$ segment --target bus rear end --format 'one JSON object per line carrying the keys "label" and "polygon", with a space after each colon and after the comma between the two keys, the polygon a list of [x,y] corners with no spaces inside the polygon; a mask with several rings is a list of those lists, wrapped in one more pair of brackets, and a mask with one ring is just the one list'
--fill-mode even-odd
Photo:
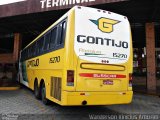
{"label": "bus rear end", "polygon": [[132,90],[132,44],[131,39],[130,26],[127,17],[110,12],[91,8],[83,7],[76,7],[75,10],[74,33],[75,31],[74,40],[74,56],[77,56],[73,58],[75,67],[74,70],[67,70],[67,77],[71,78],[71,83],[67,86],[74,86],[74,91],[70,92],[66,92],[67,98],[67,105],[98,105],[121,104],[126,104],[131,102],[133,93]]}

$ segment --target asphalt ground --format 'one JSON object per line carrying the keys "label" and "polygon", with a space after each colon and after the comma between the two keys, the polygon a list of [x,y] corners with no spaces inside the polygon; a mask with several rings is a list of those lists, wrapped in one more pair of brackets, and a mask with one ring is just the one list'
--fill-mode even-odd
{"label": "asphalt ground", "polygon": [[133,100],[131,104],[123,105],[119,105],[97,106],[76,106],[66,107],[62,106],[52,103],[51,104],[47,106],[43,104],[40,100],[37,100],[34,96],[33,92],[27,88],[23,87],[22,89],[11,91],[0,91],[0,120],[93,120],[145,120],[160,120],[160,98],[156,96],[146,95],[134,93],[134,95]]}

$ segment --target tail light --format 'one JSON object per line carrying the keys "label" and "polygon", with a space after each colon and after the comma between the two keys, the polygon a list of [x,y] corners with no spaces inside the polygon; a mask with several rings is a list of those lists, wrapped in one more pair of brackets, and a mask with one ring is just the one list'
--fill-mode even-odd
{"label": "tail light", "polygon": [[132,74],[130,72],[129,77],[129,87],[132,87]]}
{"label": "tail light", "polygon": [[67,70],[67,86],[74,86],[74,71],[72,70]]}

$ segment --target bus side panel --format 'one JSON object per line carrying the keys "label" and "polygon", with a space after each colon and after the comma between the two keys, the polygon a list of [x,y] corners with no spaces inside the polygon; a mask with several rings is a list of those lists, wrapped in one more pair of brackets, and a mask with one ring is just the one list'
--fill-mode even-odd
{"label": "bus side panel", "polygon": [[62,84],[63,84],[63,90],[71,91],[75,91],[76,81],[75,79],[74,84],[74,86],[67,86],[67,70],[74,70],[72,71],[76,72],[77,58],[74,53],[74,44],[75,28],[75,11],[73,10],[71,11],[70,11],[68,15],[68,19],[67,19],[68,21],[66,34],[65,45],[65,50],[66,54],[64,56],[65,59],[64,64],[64,80]]}
{"label": "bus side panel", "polygon": [[[100,13],[97,14],[98,18],[95,18],[92,9],[90,13],[92,13],[90,18],[87,18],[85,22],[82,17],[78,17],[78,22],[75,21],[76,17],[71,21],[75,24],[71,28],[72,33],[74,33],[75,39],[75,43],[70,38],[70,45],[74,45],[73,62],[74,66],[68,66],[66,70],[70,69],[74,71],[75,76],[74,77],[74,86],[69,86],[71,87],[66,86],[63,92],[64,98],[67,97],[67,99],[63,105],[81,105],[83,101],[87,101],[90,103],[86,105],[100,105],[115,104],[130,103],[132,99],[132,87],[129,87],[129,73],[132,73],[132,60],[133,56],[132,51],[132,46],[131,35],[129,31],[129,25],[128,20],[123,17],[124,16],[119,16],[115,15],[115,16],[105,15],[100,16],[99,17]],[[95,25],[97,25],[96,20],[100,20],[101,17],[105,17],[105,19],[112,18],[112,17],[116,20],[122,21],[117,23],[114,27],[113,35],[108,33],[102,33]],[[129,44],[127,49],[123,48],[119,50],[119,47],[115,48],[111,44],[107,46],[99,44],[100,45],[93,44],[89,44],[93,42],[95,37],[103,40],[103,38],[115,38],[115,41],[119,39],[117,36],[120,36],[121,40],[125,40],[124,41]],[[107,63],[103,63],[103,60],[107,62],[108,58],[104,56],[105,54],[109,56],[108,52],[109,53],[113,53],[112,49],[116,53],[120,52],[125,53],[128,57],[122,63],[116,59],[109,59],[109,64],[107,67]],[[86,19],[86,12],[84,11],[85,14],[79,13],[80,16],[84,16]],[[121,27],[125,28],[125,32],[120,30]],[[118,65],[117,69],[114,69],[114,65]],[[81,26],[82,21],[87,23],[82,25]],[[98,69],[93,65],[96,65],[100,67]],[[80,27],[76,27],[76,33],[75,30],[75,26],[77,25]],[[87,64],[86,66],[82,66],[82,64]],[[75,87],[77,89],[70,89]],[[79,9],[80,12],[83,8]],[[68,58],[72,58],[70,55]],[[108,98],[108,101],[104,100]],[[73,48],[69,46],[71,49]],[[96,77],[92,76],[96,75]]]}
{"label": "bus side panel", "polygon": [[[33,90],[34,90],[34,82],[36,78],[37,78],[39,86],[40,88],[40,84],[42,80],[45,82],[46,90],[46,97],[51,100],[54,99],[53,96],[52,94],[51,96],[51,92],[54,88],[52,81],[55,78],[59,78],[60,82],[61,83],[62,83],[63,77],[64,60],[64,56],[65,52],[64,53],[64,48],[57,50],[46,54],[29,60],[25,63],[27,63],[27,75],[29,87],[30,88]],[[39,64],[30,62],[32,61],[37,61],[35,60],[39,60]],[[35,65],[36,64],[38,65]],[[61,85],[60,86],[61,88]]]}

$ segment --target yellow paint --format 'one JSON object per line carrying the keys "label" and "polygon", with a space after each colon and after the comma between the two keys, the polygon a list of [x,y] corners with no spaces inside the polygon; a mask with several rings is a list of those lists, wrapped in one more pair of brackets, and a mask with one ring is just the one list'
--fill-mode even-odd
{"label": "yellow paint", "polygon": [[106,18],[100,18],[98,21],[98,28],[103,32],[109,33],[113,31],[113,26],[119,22],[119,21]]}
{"label": "yellow paint", "polygon": [[[61,105],[67,106],[68,104],[69,106],[76,105],[82,105],[82,101],[86,100],[88,104],[86,105],[99,105],[122,104],[126,104],[131,102],[133,93],[132,91],[132,87],[128,87],[129,79],[129,73],[132,73],[132,60],[133,56],[132,51],[132,43],[131,41],[130,51],[130,55],[129,60],[124,64],[120,64],[118,68],[117,66],[118,71],[115,71],[116,66],[108,65],[107,68],[112,71],[97,70],[93,70],[83,69],[80,67],[81,63],[88,63],[90,62],[84,60],[80,60],[77,56],[74,50],[75,20],[75,11],[73,8],[55,23],[52,25],[26,47],[26,48],[43,35],[49,30],[62,20],[67,17],[67,29],[64,48],[30,59],[26,61],[26,67],[28,62],[28,61],[33,60],[39,59],[40,63],[38,67],[27,67],[27,72],[28,82],[29,86],[27,86],[33,90],[34,90],[34,82],[37,78],[38,82],[40,88],[40,83],[43,79],[44,80],[46,87],[46,97],[50,100]],[[111,86],[103,85],[103,80],[107,80],[104,78],[87,78],[79,76],[79,73],[87,73],[118,74],[122,74],[126,75],[126,78],[119,79],[115,79],[111,78],[112,79],[109,79],[114,81],[114,86]],[[51,88],[50,83],[51,85],[51,77],[57,77],[62,78],[61,93],[61,102],[50,95]],[[67,70],[74,70],[74,86],[67,86]],[[119,21],[112,21],[103,19],[99,19],[100,25],[105,22],[110,22],[111,27],[106,24],[104,25],[109,27],[109,31],[101,27],[99,28],[106,32],[112,31],[113,24],[115,24]],[[60,62],[52,64],[49,63],[49,61],[50,57],[60,56]],[[95,69],[95,66],[82,66],[85,67],[94,67]],[[85,93],[85,95],[80,95],[80,93]],[[98,69],[101,69],[100,65]],[[104,67],[101,68],[105,69]],[[125,67],[120,67],[123,66]]]}
{"label": "yellow paint", "polygon": [[68,106],[75,105],[82,105],[83,100],[84,101],[87,101],[87,105],[105,105],[122,104],[127,104],[131,102],[132,101],[132,97],[133,93],[132,91],[124,92],[125,93],[127,94],[123,95],[122,96],[123,92],[84,92],[85,93],[87,94],[85,95],[81,95],[79,94],[83,92],[71,92],[64,91],[63,93],[64,97],[64,98],[68,98],[64,100],[62,104],[63,105],[67,106],[68,104]]}

